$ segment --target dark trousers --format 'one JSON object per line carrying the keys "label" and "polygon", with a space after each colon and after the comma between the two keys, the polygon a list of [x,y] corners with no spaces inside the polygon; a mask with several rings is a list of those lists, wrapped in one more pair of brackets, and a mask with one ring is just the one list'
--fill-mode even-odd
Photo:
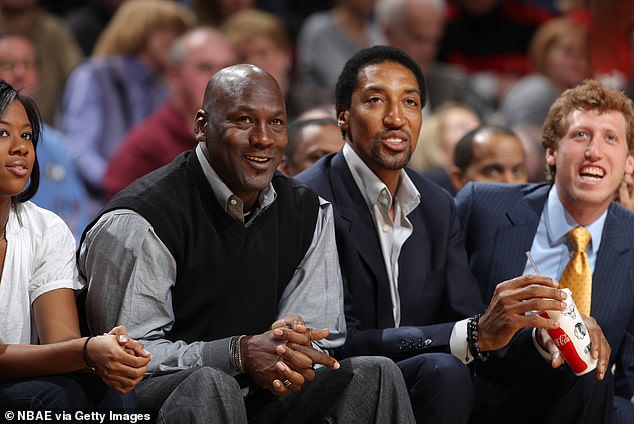
{"label": "dark trousers", "polygon": [[533,350],[522,355],[512,354],[502,358],[492,358],[479,367],[479,374],[474,383],[476,398],[472,423],[530,423],[559,424],[563,423],[588,424],[610,423],[612,418],[614,395],[613,375],[608,372],[602,381],[597,380],[595,371],[578,377],[565,365],[555,369]]}
{"label": "dark trousers", "polygon": [[419,423],[439,423],[450,424],[467,423],[473,406],[474,396],[470,369],[451,354],[439,353],[425,353],[396,363],[403,374],[416,420]]}
{"label": "dark trousers", "polygon": [[338,371],[319,367],[315,381],[305,384],[300,392],[291,392],[281,396],[271,396],[268,403],[261,408],[248,407],[252,399],[244,398],[236,379],[221,371],[210,367],[191,368],[173,373],[154,376],[141,382],[138,387],[139,402],[143,408],[158,410],[158,422],[166,424],[229,423],[243,424],[250,423],[294,424],[331,422],[356,424],[361,423],[413,423],[414,419],[400,371],[390,359],[379,357],[354,357],[340,361],[341,367]]}
{"label": "dark trousers", "polygon": [[90,374],[82,374],[78,373],[26,379],[0,383],[0,412],[13,411],[67,411],[74,419],[74,412],[80,410],[88,412],[96,410],[117,412],[121,413],[134,411],[137,406],[136,398],[133,392],[123,395],[106,386],[98,376]]}
{"label": "dark trousers", "polygon": [[613,421],[611,422],[614,424],[634,424],[634,404],[630,400],[623,397],[615,396],[614,401]]}

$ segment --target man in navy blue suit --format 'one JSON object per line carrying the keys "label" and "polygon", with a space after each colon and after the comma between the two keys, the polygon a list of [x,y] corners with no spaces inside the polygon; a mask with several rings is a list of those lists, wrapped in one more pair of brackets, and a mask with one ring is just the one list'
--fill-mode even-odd
{"label": "man in navy blue suit", "polygon": [[[467,423],[473,406],[473,391],[468,364],[476,360],[481,367],[488,353],[505,347],[519,330],[526,327],[556,328],[557,322],[524,313],[536,309],[562,309],[562,293],[551,278],[536,275],[511,279],[500,284],[495,297],[486,311],[475,280],[469,271],[460,227],[451,195],[405,167],[415,146],[421,125],[421,111],[425,97],[423,75],[414,61],[399,49],[382,45],[358,51],[345,65],[336,85],[336,107],[338,123],[346,143],[340,152],[326,156],[298,177],[334,205],[335,225],[340,263],[344,280],[346,316],[348,327],[347,341],[339,356],[384,355],[396,361],[404,375],[416,419],[420,422]],[[597,341],[601,331],[592,328],[592,339]]]}
{"label": "man in navy blue suit", "polygon": [[[559,279],[569,259],[569,250],[566,233],[578,226],[584,227],[592,236],[586,252],[592,275],[590,302],[590,312],[602,329],[611,347],[611,353],[608,370],[614,365],[614,423],[634,423],[634,247],[634,214],[614,202],[614,196],[624,175],[634,172],[634,113],[629,99],[619,92],[605,87],[596,81],[588,81],[565,92],[552,105],[544,126],[542,139],[546,150],[546,158],[553,181],[549,183],[522,185],[472,184],[465,187],[456,197],[457,209],[464,229],[471,270],[479,281],[484,300],[491,299],[498,281],[534,272],[524,253],[530,250],[541,273],[554,279]],[[519,376],[515,384],[531,392],[532,384],[545,374],[556,374],[558,379],[574,378],[570,370],[561,366],[563,361],[556,347],[549,343],[549,351],[543,352],[544,359],[524,367],[524,377],[529,370],[530,379]],[[478,381],[479,394],[489,399],[489,409],[499,410],[509,399],[509,385],[500,386],[500,379],[516,373],[511,364],[504,372],[488,374]],[[518,412],[506,409],[508,419]],[[593,379],[594,375],[589,374],[577,379]]]}

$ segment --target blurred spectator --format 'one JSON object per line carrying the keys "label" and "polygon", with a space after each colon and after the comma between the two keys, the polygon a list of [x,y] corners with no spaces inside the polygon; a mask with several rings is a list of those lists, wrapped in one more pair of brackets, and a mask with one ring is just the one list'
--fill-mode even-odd
{"label": "blurred spectator", "polygon": [[410,55],[420,66],[425,76],[427,99],[425,110],[432,112],[446,102],[453,101],[462,103],[472,108],[481,116],[486,116],[492,113],[492,108],[483,98],[479,96],[471,86],[466,73],[458,67],[445,64],[436,61],[438,44],[443,33],[445,22],[445,0],[378,0],[376,8],[377,18],[386,40],[390,45],[400,48]]}
{"label": "blurred spectator", "polygon": [[468,132],[460,139],[455,148],[454,157],[454,166],[450,174],[453,185],[456,191],[460,191],[467,182],[493,182],[513,184],[527,183],[526,162],[526,155],[520,139],[510,128],[494,125],[482,125]]}
{"label": "blurred spectator", "polygon": [[[65,148],[62,134],[48,125],[43,123],[41,136],[37,148],[37,155],[40,171],[39,189],[31,200],[39,206],[54,212],[64,220],[71,230],[78,244],[82,232],[89,221],[86,193]],[[34,44],[25,35],[14,33],[7,33],[0,36],[0,78],[28,96],[37,91],[39,75],[36,64],[38,60],[37,54]]]}
{"label": "blurred spectator", "polygon": [[40,78],[38,91],[33,94],[44,121],[49,124],[54,124],[57,108],[65,81],[73,68],[80,62],[82,55],[77,43],[67,26],[57,17],[39,8],[36,0],[0,0],[0,32],[10,32],[24,34],[32,41],[36,48],[39,59],[38,66]]}
{"label": "blurred spectator", "polygon": [[552,17],[550,12],[532,5],[522,3],[520,0],[454,0],[448,10],[448,18],[439,53],[440,60],[464,67],[470,74],[475,88],[479,94],[497,106],[497,102],[504,97],[508,88],[514,84],[517,79],[529,72],[529,66],[526,54],[529,43],[537,28]]}
{"label": "blurred spectator", "polygon": [[171,1],[149,0],[128,0],[118,10],[100,37],[93,57],[76,68],[69,78],[63,97],[60,126],[65,135],[69,150],[81,177],[91,196],[94,213],[103,203],[102,180],[108,160],[118,147],[127,131],[152,113],[166,101],[167,89],[162,78],[168,59],[170,46],[174,40],[192,26],[195,18],[187,8]]}
{"label": "blurred spectator", "polygon": [[297,118],[297,120],[311,119],[330,118],[336,119],[336,114],[335,105],[331,103],[327,103],[311,107],[303,112]]}
{"label": "blurred spectator", "polygon": [[[623,180],[616,195],[615,200],[625,207],[633,211],[634,211],[634,176],[630,174],[624,176]],[[633,64],[634,62],[634,20],[633,18],[628,34],[628,38]],[[634,102],[634,75],[628,82],[624,91],[627,96]]]}
{"label": "blurred spectator", "polygon": [[453,157],[455,146],[465,133],[481,124],[480,118],[474,111],[465,105],[453,102],[449,102],[442,106],[430,116],[423,120],[417,146],[409,162],[409,166],[417,170],[422,171],[423,175],[430,179],[454,196],[456,192],[450,178],[449,173],[453,165]]}
{"label": "blurred spectator", "polygon": [[269,13],[253,9],[249,9],[234,13],[221,27],[235,48],[239,63],[248,63],[253,64],[269,72],[277,81],[285,96],[288,118],[293,119],[306,110],[312,108],[315,104],[326,102],[331,99],[332,93],[328,91],[316,92],[299,85],[291,86],[291,76],[292,56],[291,47],[285,25],[278,17]]}
{"label": "blurred spectator", "polygon": [[447,102],[431,115],[423,120],[417,146],[409,162],[409,166],[421,172],[425,176],[448,191],[452,195],[456,194],[449,173],[453,165],[453,157],[455,145],[465,133],[481,124],[481,120],[474,110],[463,104],[452,102]]}
{"label": "blurred spectator", "polygon": [[293,118],[303,106],[297,105],[295,99],[298,94],[296,89],[290,90],[291,49],[284,23],[277,17],[269,13],[253,9],[247,9],[234,14],[226,20],[221,28],[233,45],[237,55],[238,63],[250,63],[262,68],[273,76],[279,84],[286,99],[287,111],[289,118]]}
{"label": "blurred spectator", "polygon": [[444,105],[423,121],[417,146],[409,162],[409,166],[420,171],[438,168],[448,169],[453,163],[453,154],[455,146],[460,138],[468,131],[480,125],[481,121],[475,111],[463,104],[452,102]]}
{"label": "blurred spectator", "polygon": [[584,29],[565,18],[557,18],[543,24],[538,30],[532,40],[529,49],[529,56],[534,72],[520,79],[509,91],[503,100],[500,107],[501,117],[508,126],[523,125],[542,125],[554,100],[566,89],[576,86],[591,75],[587,35]]}
{"label": "blurred spectator", "polygon": [[252,9],[247,9],[232,15],[222,26],[223,31],[235,49],[239,63],[248,63],[256,65],[271,74],[277,81],[284,94],[288,93],[290,72],[290,46],[283,22],[272,14]]}
{"label": "blurred spectator", "polygon": [[[630,99],[634,101],[634,75],[628,81],[625,87],[624,92]],[[634,18],[630,27],[628,37],[629,43],[632,59],[634,65]]]}
{"label": "blurred spectator", "polygon": [[634,211],[634,176],[630,174],[626,174],[623,179],[619,187],[619,189],[615,198],[616,201],[629,210]]}
{"label": "blurred spectator", "polygon": [[255,0],[191,0],[191,7],[198,19],[200,24],[209,25],[216,27],[220,27],[230,16],[243,10],[252,8],[255,4]]}
{"label": "blurred spectator", "polygon": [[79,44],[85,56],[90,56],[99,36],[109,22],[116,10],[125,0],[90,0],[81,6],[72,9],[68,11],[64,18]]}
{"label": "blurred spectator", "polygon": [[542,143],[542,124],[538,125],[520,125],[512,127],[513,131],[519,136],[526,154],[526,169],[528,182],[542,182],[546,180],[547,176],[547,169],[545,157],[545,150]]}
{"label": "blurred spectator", "polygon": [[321,100],[334,101],[334,89],[337,78],[345,62],[356,52],[361,48],[384,43],[380,29],[371,20],[374,9],[375,0],[339,0],[334,8],[329,11],[316,13],[308,17],[302,26],[297,43],[297,62],[299,83],[316,92],[327,93],[329,97]]}
{"label": "blurred spectator", "polygon": [[138,178],[170,162],[181,152],[192,149],[196,144],[193,129],[193,118],[202,103],[204,93],[207,82],[218,70],[236,63],[235,53],[225,36],[217,30],[201,27],[188,32],[177,40],[172,47],[166,73],[166,79],[170,92],[168,101],[160,108],[128,133],[116,152],[110,159],[103,180],[106,200]]}
{"label": "blurred spectator", "polygon": [[624,88],[627,80],[634,77],[634,62],[629,42],[629,36],[634,20],[634,0],[586,0],[584,6],[573,11],[567,16],[572,20],[585,26],[589,34],[591,62],[595,78],[612,87],[620,90]]}
{"label": "blurred spectator", "polygon": [[269,12],[279,17],[285,22],[292,44],[294,44],[300,29],[302,23],[308,16],[316,12],[328,10],[334,7],[335,0],[315,0],[307,1],[285,0],[256,0],[256,8]]}
{"label": "blurred spectator", "polygon": [[288,143],[282,160],[277,168],[283,173],[288,176],[294,176],[318,161],[323,156],[329,153],[337,152],[343,147],[344,139],[340,129],[335,118],[315,118],[313,119],[302,119],[291,122],[288,127]]}

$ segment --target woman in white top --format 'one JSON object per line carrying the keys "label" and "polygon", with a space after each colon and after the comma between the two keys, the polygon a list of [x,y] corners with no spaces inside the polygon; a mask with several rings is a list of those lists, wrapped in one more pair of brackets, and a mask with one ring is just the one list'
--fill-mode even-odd
{"label": "woman in white top", "polygon": [[128,338],[125,327],[117,327],[107,334],[94,337],[81,337],[74,292],[82,288],[77,276],[75,261],[75,243],[72,233],[58,216],[28,201],[38,189],[39,175],[36,148],[40,131],[40,117],[34,102],[0,79],[0,384],[0,411],[14,410],[118,409],[134,406],[134,396],[127,395],[144,376],[150,357],[141,344]]}

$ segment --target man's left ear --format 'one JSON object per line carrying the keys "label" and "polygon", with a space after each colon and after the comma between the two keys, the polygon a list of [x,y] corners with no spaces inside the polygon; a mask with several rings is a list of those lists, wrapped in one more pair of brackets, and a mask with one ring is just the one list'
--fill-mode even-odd
{"label": "man's left ear", "polygon": [[449,177],[452,184],[456,191],[457,192],[461,190],[467,182],[465,177],[462,171],[458,167],[454,166],[449,170]]}
{"label": "man's left ear", "polygon": [[337,124],[341,131],[345,140],[346,137],[346,133],[349,127],[349,111],[343,107],[337,107],[336,110]]}
{"label": "man's left ear", "polygon": [[546,147],[545,151],[545,155],[546,161],[549,166],[555,166],[556,164],[555,153],[555,149],[552,147]]}
{"label": "man's left ear", "polygon": [[634,173],[634,150],[630,150],[628,155],[626,159],[625,170],[625,174],[630,174]]}
{"label": "man's left ear", "polygon": [[290,170],[289,168],[290,168],[287,156],[284,154],[277,168],[281,173],[287,176],[291,176],[291,174],[289,174]]}
{"label": "man's left ear", "polygon": [[337,111],[337,123],[340,128],[344,131],[348,129],[349,112],[347,110],[343,109]]}
{"label": "man's left ear", "polygon": [[200,108],[197,113],[195,119],[193,127],[194,133],[197,141],[202,142],[206,141],[207,136],[208,122],[208,115],[206,111]]}

